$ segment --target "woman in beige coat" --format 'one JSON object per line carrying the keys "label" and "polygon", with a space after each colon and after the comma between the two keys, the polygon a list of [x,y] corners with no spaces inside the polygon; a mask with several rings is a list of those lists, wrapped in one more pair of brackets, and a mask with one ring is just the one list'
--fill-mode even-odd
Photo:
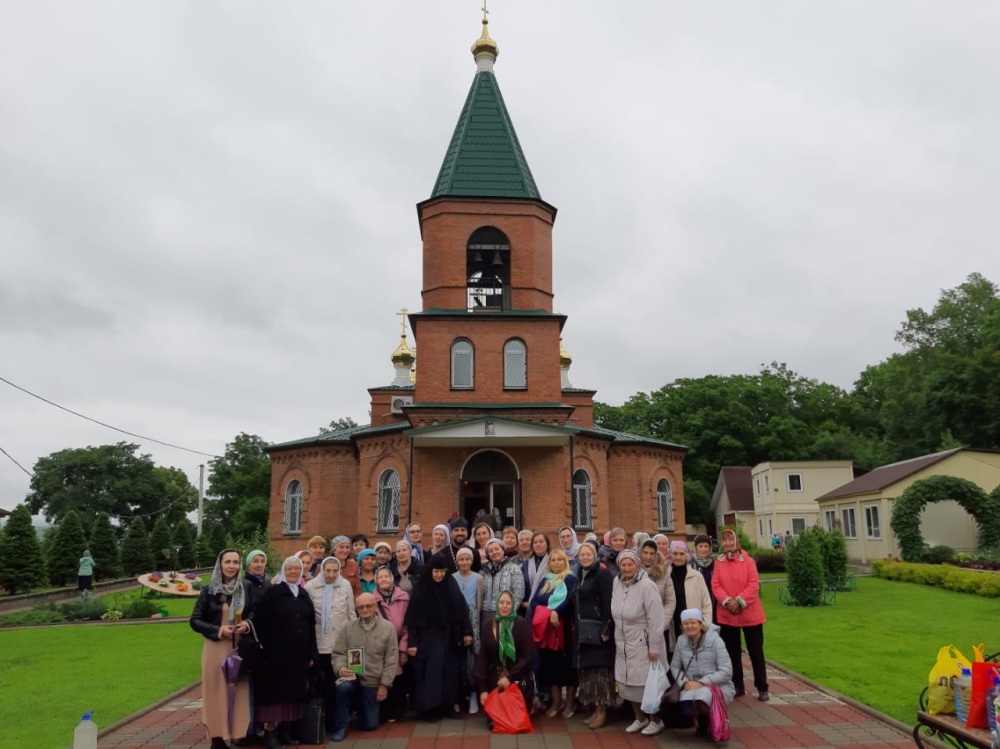
{"label": "woman in beige coat", "polygon": [[325,706],[327,734],[332,731],[335,711],[336,676],[332,666],[332,651],[336,635],[348,622],[357,618],[355,610],[353,590],[351,585],[341,574],[341,562],[335,556],[323,558],[319,573],[306,584],[305,588],[313,603],[315,614],[317,648],[319,653],[319,666],[323,681],[323,691]]}
{"label": "woman in beige coat", "polygon": [[702,574],[689,566],[690,557],[687,545],[681,541],[672,541],[669,546],[671,566],[669,575],[674,587],[675,605],[672,619],[667,623],[669,632],[669,650],[673,652],[677,637],[683,633],[680,620],[680,613],[687,609],[697,608],[702,611],[705,621],[712,622],[712,598]]}

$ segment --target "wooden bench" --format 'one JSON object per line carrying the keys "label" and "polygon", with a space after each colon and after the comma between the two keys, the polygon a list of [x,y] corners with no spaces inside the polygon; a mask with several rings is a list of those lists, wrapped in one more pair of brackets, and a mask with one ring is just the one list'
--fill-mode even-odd
{"label": "wooden bench", "polygon": [[987,729],[976,729],[968,728],[953,715],[933,715],[922,709],[917,714],[917,724],[913,730],[913,739],[917,747],[925,749],[923,738],[928,737],[938,740],[960,749],[991,749],[993,742],[992,736]]}

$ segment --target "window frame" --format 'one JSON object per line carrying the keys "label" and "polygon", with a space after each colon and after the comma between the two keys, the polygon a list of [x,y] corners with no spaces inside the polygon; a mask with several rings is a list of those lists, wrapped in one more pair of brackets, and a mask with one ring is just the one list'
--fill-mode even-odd
{"label": "window frame", "polygon": [[[283,522],[283,535],[302,535],[302,519],[304,499],[304,487],[301,480],[294,478],[286,483],[285,496],[285,502]],[[297,492],[292,488],[297,485]]]}
{"label": "window frame", "polygon": [[[528,386],[527,364],[528,354],[528,347],[523,339],[515,337],[509,339],[504,343],[502,353],[503,375],[503,386],[504,390],[517,391],[527,390]],[[510,384],[513,379],[512,374],[517,374],[512,371],[513,367],[509,368],[508,357],[508,349],[515,345],[521,345],[521,363],[523,384]]]}
{"label": "window frame", "polygon": [[[463,337],[453,341],[450,350],[450,382],[452,390],[475,390],[475,347],[471,340]],[[467,354],[469,359],[469,385],[456,384],[456,348],[463,344],[467,345],[469,350],[460,353],[463,355]]]}
{"label": "window frame", "polygon": [[584,469],[579,468],[574,471],[572,478],[572,491],[573,495],[572,510],[572,522],[575,530],[593,530],[593,484],[588,472]]}
{"label": "window frame", "polygon": [[[397,533],[399,529],[401,489],[399,474],[393,469],[387,468],[380,473],[377,489],[376,533]],[[392,525],[382,521],[394,518],[396,523]]]}
{"label": "window frame", "polygon": [[[788,492],[793,493],[802,493],[804,490],[804,484],[802,472],[786,473],[786,487]],[[791,481],[794,476],[798,479],[798,488],[792,488]]]}
{"label": "window frame", "polygon": [[855,507],[851,506],[841,508],[842,532],[845,539],[857,540],[856,516]]}
{"label": "window frame", "polygon": [[[658,525],[660,531],[672,531],[675,529],[674,516],[674,503],[672,486],[666,477],[661,477],[658,481],[656,487],[657,510],[658,516]],[[664,514],[668,515],[664,524]],[[663,490],[662,486],[666,486],[666,491]]]}
{"label": "window frame", "polygon": [[[882,540],[879,503],[873,503],[864,505],[866,540]],[[871,521],[874,514],[874,527]]]}
{"label": "window frame", "polygon": [[765,495],[769,495],[770,491],[770,487],[769,476],[768,474],[764,474],[764,491]]}
{"label": "window frame", "polygon": [[[808,527],[808,519],[804,516],[791,516],[789,519],[789,528],[793,536],[797,536],[800,532],[804,532]],[[795,521],[801,521],[802,527],[800,531],[796,533],[795,526]]]}
{"label": "window frame", "polygon": [[825,524],[827,532],[832,532],[837,529],[837,513],[836,509],[824,509],[824,516]]}

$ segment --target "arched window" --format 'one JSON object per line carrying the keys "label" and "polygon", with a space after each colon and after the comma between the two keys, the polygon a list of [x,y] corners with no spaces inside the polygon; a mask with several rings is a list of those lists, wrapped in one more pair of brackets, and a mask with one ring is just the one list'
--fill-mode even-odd
{"label": "arched window", "polygon": [[377,533],[398,531],[400,506],[400,483],[399,476],[395,470],[387,469],[380,475],[378,486]]}
{"label": "arched window", "polygon": [[575,529],[582,530],[592,529],[592,501],[591,480],[586,470],[579,469],[573,473],[573,525]]}
{"label": "arched window", "polygon": [[474,350],[472,344],[467,340],[461,339],[454,342],[451,349],[451,387],[457,389],[472,389],[474,385]]}
{"label": "arched window", "polygon": [[659,530],[673,530],[674,526],[673,509],[672,490],[669,483],[666,478],[661,478],[657,485],[657,503],[659,526]]}
{"label": "arched window", "polygon": [[511,339],[504,344],[504,388],[509,389],[525,389],[527,385],[526,376],[526,361],[527,355],[525,343],[518,339]]}
{"label": "arched window", "polygon": [[297,479],[289,482],[286,487],[285,498],[284,532],[288,534],[301,533],[302,525],[303,488],[301,482]]}
{"label": "arched window", "polygon": [[491,227],[484,227],[475,231],[470,238],[467,247],[467,285],[468,309],[471,313],[510,310],[510,247],[508,238],[498,229]]}

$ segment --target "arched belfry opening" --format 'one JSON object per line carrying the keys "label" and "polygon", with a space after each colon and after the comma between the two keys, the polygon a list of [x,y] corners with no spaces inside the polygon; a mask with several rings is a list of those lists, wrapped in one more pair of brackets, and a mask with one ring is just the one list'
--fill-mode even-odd
{"label": "arched belfry opening", "polygon": [[520,477],[517,467],[511,458],[499,450],[483,450],[469,458],[462,470],[460,485],[461,498],[460,505],[460,514],[468,520],[471,526],[481,511],[486,514],[491,514],[494,508],[498,511],[503,525],[514,525],[521,528]]}
{"label": "arched belfry opening", "polygon": [[494,227],[484,227],[474,231],[467,244],[467,293],[468,311],[475,312],[504,311],[510,309],[510,244],[505,234]]}

